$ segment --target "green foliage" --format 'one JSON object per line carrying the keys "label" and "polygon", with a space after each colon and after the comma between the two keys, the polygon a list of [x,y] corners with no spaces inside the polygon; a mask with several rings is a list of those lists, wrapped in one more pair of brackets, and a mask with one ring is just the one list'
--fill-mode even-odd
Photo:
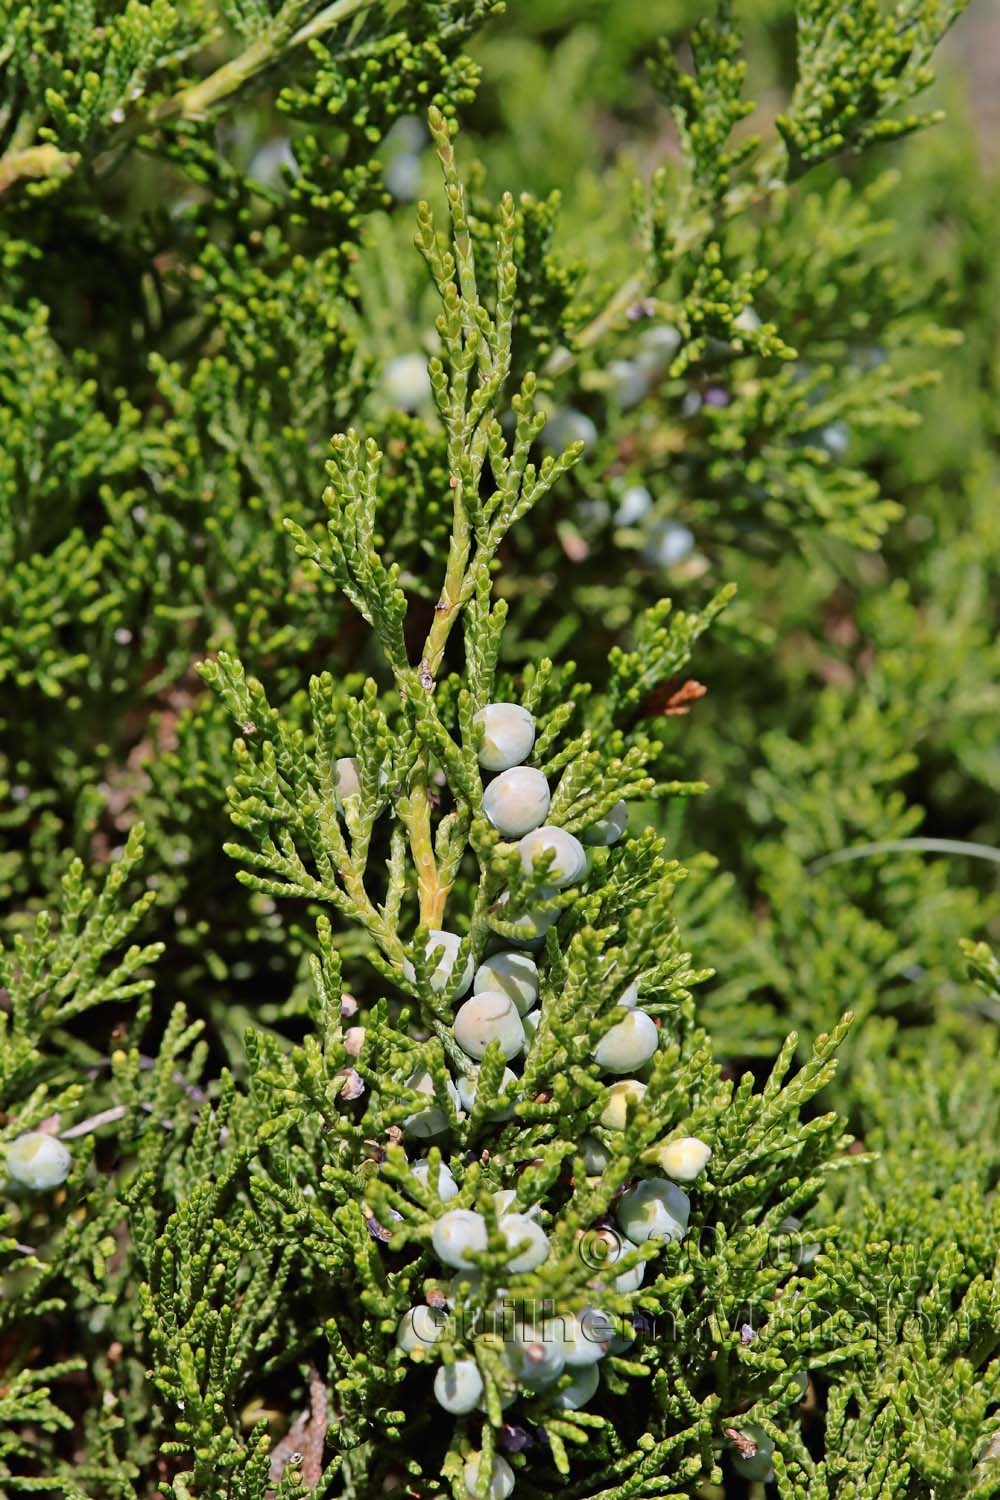
{"label": "green foliage", "polygon": [[[997,637],[997,199],[951,79],[914,113],[957,5],[761,1],[740,8],[429,0],[72,0],[1,7],[0,241],[6,293],[0,321],[0,886],[0,1491],[88,1500],[256,1500],[415,1495],[485,1500],[495,1457],[510,1463],[516,1496],[604,1500],[746,1493],[771,1477],[778,1497],[988,1497],[1000,1491],[997,1269]],[[551,823],[587,844],[574,880],[494,827],[478,711],[496,701],[528,710]],[[514,945],[538,965],[538,1004],[473,1057],[456,1022],[471,967]],[[516,1327],[577,1320],[595,1303],[618,1335],[576,1394],[579,1365],[546,1384]],[[621,1243],[622,1224],[688,1136],[711,1156],[663,1200],[689,1221],[673,1238]],[[456,1286],[440,1245],[445,1211],[480,1214],[483,1238]],[[624,1095],[601,1047],[633,1026],[656,1033]],[[470,1411],[445,1410],[435,1377],[457,1361],[473,1361],[483,1396]],[[30,1131],[69,1168],[52,1187],[25,1175],[13,1143]],[[412,1308],[435,1318],[437,1339],[399,1339]],[[623,801],[628,830],[608,845],[593,830]]]}
{"label": "green foliage", "polygon": [[776,121],[788,154],[792,176],[847,147],[857,149],[875,141],[893,140],[934,120],[933,114],[896,116],[890,112],[906,104],[932,81],[931,58],[943,35],[961,13],[964,4],[939,3],[935,0],[916,0],[887,13],[875,0],[848,8],[825,2],[809,8],[798,21],[798,78],[788,111]]}

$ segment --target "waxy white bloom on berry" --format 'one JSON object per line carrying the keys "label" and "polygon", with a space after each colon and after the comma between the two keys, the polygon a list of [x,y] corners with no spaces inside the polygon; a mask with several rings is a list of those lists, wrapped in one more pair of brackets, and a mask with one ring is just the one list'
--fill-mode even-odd
{"label": "waxy white bloom on berry", "polygon": [[545,878],[551,885],[560,888],[573,884],[587,873],[587,856],[582,844],[571,834],[558,826],[542,825],[521,838],[518,845],[522,866],[529,873],[533,870],[535,863],[551,851],[553,856]]}
{"label": "waxy white bloom on berry", "polygon": [[607,1355],[614,1330],[613,1321],[599,1309],[589,1307],[577,1314],[569,1314],[558,1320],[560,1339],[566,1365],[577,1368],[594,1364]]}
{"label": "waxy white bloom on berry", "polygon": [[[407,1080],[406,1087],[431,1097],[431,1102],[427,1108],[413,1113],[404,1120],[403,1125],[408,1134],[418,1138],[424,1138],[438,1134],[445,1130],[448,1126],[447,1116],[434,1097],[434,1081],[430,1073],[425,1070],[419,1070]],[[453,1103],[456,1110],[460,1109],[461,1102],[458,1090],[449,1079],[446,1085],[447,1092]]]}
{"label": "waxy white bloom on berry", "polygon": [[435,1398],[446,1411],[456,1415],[469,1413],[474,1409],[482,1396],[484,1387],[482,1377],[474,1360],[462,1359],[450,1365],[442,1365],[436,1373],[433,1386]]}
{"label": "waxy white bloom on berry", "polygon": [[635,1341],[636,1336],[634,1327],[626,1320],[619,1320],[615,1334],[610,1343],[609,1352],[614,1355],[624,1353]]}
{"label": "waxy white bloom on berry", "polygon": [[359,1026],[347,1028],[344,1033],[343,1038],[345,1050],[349,1055],[355,1057],[359,1056],[364,1046],[366,1035],[366,1028]]}
{"label": "waxy white bloom on berry", "polygon": [[591,846],[608,846],[617,842],[623,835],[627,827],[627,805],[623,799],[615,804],[607,813],[584,830],[581,836],[584,844]]}
{"label": "waxy white bloom on berry", "polygon": [[600,1379],[597,1364],[577,1368],[568,1384],[554,1393],[551,1398],[553,1405],[565,1410],[578,1410],[585,1406],[597,1391]]}
{"label": "waxy white bloom on berry", "polygon": [[611,1154],[607,1147],[595,1136],[587,1133],[580,1142],[580,1148],[584,1163],[585,1170],[588,1175],[598,1175],[603,1173],[611,1159]]}
{"label": "waxy white bloom on berry", "polygon": [[659,1035],[656,1025],[644,1011],[632,1010],[622,1021],[612,1026],[595,1048],[594,1057],[599,1066],[606,1071],[618,1074],[631,1072],[643,1066],[657,1051]]}
{"label": "waxy white bloom on berry", "polygon": [[53,1135],[38,1130],[19,1135],[6,1149],[6,1169],[17,1182],[36,1192],[49,1191],[61,1185],[70,1173],[71,1155],[67,1147]]}
{"label": "waxy white bloom on berry", "polygon": [[585,449],[591,447],[597,440],[598,434],[596,426],[590,417],[572,408],[563,408],[554,412],[546,424],[542,434],[542,442],[545,447],[556,452],[561,452],[572,443],[582,442]]}
{"label": "waxy white bloom on berry", "polygon": [[590,1285],[609,1285],[615,1292],[628,1293],[638,1290],[644,1280],[645,1266],[642,1260],[627,1270],[614,1274],[613,1269],[625,1256],[634,1252],[639,1248],[631,1241],[610,1228],[595,1230],[586,1236],[586,1261],[598,1270],[598,1278]]}
{"label": "waxy white bloom on berry", "polygon": [[[490,1110],[488,1118],[499,1121],[512,1117],[514,1092],[518,1081],[516,1076],[511,1069],[505,1067],[501,1083],[500,1100],[494,1108]],[[462,1105],[466,1111],[471,1112],[474,1106],[478,1087],[479,1068],[470,1075],[460,1075],[457,1081],[457,1086]],[[509,1095],[511,1102],[504,1102],[504,1095]]]}
{"label": "waxy white bloom on berry", "polygon": [[616,1083],[607,1090],[606,1102],[600,1118],[600,1124],[609,1129],[622,1130],[626,1128],[628,1108],[630,1104],[636,1106],[640,1104],[646,1092],[646,1085],[635,1079],[626,1079]]}
{"label": "waxy white bloom on berry", "polygon": [[440,1336],[446,1322],[445,1314],[424,1304],[419,1304],[409,1309],[400,1320],[396,1334],[396,1346],[408,1353],[419,1348],[429,1349]]}
{"label": "waxy white bloom on berry", "polygon": [[744,1455],[738,1452],[732,1457],[732,1465],[737,1474],[746,1479],[757,1481],[767,1481],[772,1472],[772,1457],[774,1450],[773,1440],[756,1424],[741,1422],[738,1429],[744,1438],[748,1439],[756,1445],[756,1453]]}
{"label": "waxy white bloom on berry", "polygon": [[383,393],[390,404],[406,411],[414,410],[430,398],[431,386],[426,360],[422,354],[413,352],[394,357],[384,368],[381,383]]}
{"label": "waxy white bloom on berry", "polygon": [[464,1269],[473,1263],[468,1259],[471,1254],[485,1250],[488,1242],[487,1224],[483,1215],[468,1209],[448,1210],[434,1223],[431,1237],[433,1248],[442,1263],[456,1269]]}
{"label": "waxy white bloom on berry", "polygon": [[638,362],[644,370],[657,371],[664,368],[669,364],[681,344],[681,335],[676,328],[668,324],[657,324],[645,329],[639,341]]}
{"label": "waxy white bloom on berry", "polygon": [[342,809],[344,802],[349,799],[361,797],[361,786],[358,762],[354,756],[339,757],[334,763],[333,782],[337,805]]}
{"label": "waxy white bloom on berry", "polygon": [[498,1042],[505,1059],[509,1060],[520,1053],[524,1046],[524,1031],[522,1021],[515,1006],[508,996],[500,992],[484,991],[464,1002],[456,1014],[454,1025],[455,1038],[462,1050],[477,1060],[482,1059],[491,1043]]}
{"label": "waxy white bloom on berry", "polygon": [[607,371],[612,378],[612,394],[624,410],[643,400],[649,388],[649,376],[636,361],[616,360],[609,363]]}
{"label": "waxy white bloom on berry", "polygon": [[502,772],[520,765],[530,755],[535,739],[535,721],[529,711],[514,703],[501,702],[488,704],[474,715],[473,723],[483,727],[483,742],[478,754],[479,763],[484,769],[494,772]]}
{"label": "waxy white bloom on berry", "polygon": [[[619,1271],[612,1283],[612,1292],[639,1292],[646,1274],[646,1260],[640,1260],[627,1271]],[[615,1259],[620,1260],[631,1251],[640,1249],[629,1239],[622,1238],[621,1249]]]}
{"label": "waxy white bloom on berry", "polygon": [[513,1254],[508,1263],[509,1270],[514,1273],[524,1273],[535,1269],[545,1261],[549,1252],[549,1239],[539,1224],[532,1218],[524,1214],[513,1213],[504,1215],[499,1222],[499,1228]]}
{"label": "waxy white bloom on berry", "polygon": [[492,780],[484,792],[483,805],[486,816],[504,838],[519,838],[543,824],[551,803],[551,795],[547,780],[541,771],[528,766],[517,766],[502,772]]}
{"label": "waxy white bloom on berry", "polygon": [[644,561],[654,566],[669,567],[678,563],[691,552],[695,544],[695,537],[688,527],[670,518],[660,518],[651,526],[648,537],[641,554]]}
{"label": "waxy white bloom on berry", "polygon": [[733,326],[743,331],[755,331],[761,327],[761,318],[749,303],[734,320]]}
{"label": "waxy white bloom on berry", "polygon": [[653,498],[649,490],[643,485],[631,485],[621,493],[618,509],[614,517],[615,524],[622,527],[633,526],[645,516],[652,507]]}
{"label": "waxy white bloom on berry", "polygon": [[411,1164],[410,1171],[424,1187],[435,1192],[441,1202],[448,1202],[458,1194],[459,1188],[449,1168],[442,1162],[438,1167],[436,1178],[432,1179],[430,1161],[424,1157]]}
{"label": "waxy white bloom on berry", "polygon": [[681,1240],[686,1233],[690,1214],[690,1199],[675,1183],[659,1178],[652,1178],[641,1182],[619,1200],[616,1212],[617,1221],[624,1234],[636,1244],[652,1241],[668,1242]]}
{"label": "waxy white bloom on berry", "polygon": [[[430,988],[436,992],[442,992],[452,979],[462,938],[457,934],[448,930],[429,929],[425,952],[429,961],[438,949],[434,967],[430,973]],[[459,998],[467,993],[472,983],[474,967],[471,956],[466,963],[454,998]],[[416,973],[409,959],[403,961],[403,974],[410,983],[415,982]]]}
{"label": "waxy white bloom on berry", "polygon": [[789,1254],[792,1261],[797,1265],[809,1264],[818,1256],[821,1246],[817,1243],[807,1243],[801,1237],[802,1221],[794,1216],[787,1216],[778,1226],[778,1234],[790,1236]]}
{"label": "waxy white bloom on berry", "polygon": [[485,991],[499,991],[508,995],[522,1016],[526,1015],[538,998],[539,978],[537,965],[528,955],[514,951],[496,953],[483,962],[476,971],[473,983],[473,994]]}
{"label": "waxy white bloom on berry", "polygon": [[[513,1471],[505,1459],[499,1455],[494,1455],[487,1491],[487,1500],[507,1500],[514,1490],[515,1480]],[[463,1476],[468,1500],[474,1500],[478,1493],[480,1465],[483,1455],[476,1452],[464,1463]]]}
{"label": "waxy white bloom on berry", "polygon": [[[502,909],[508,905],[511,893],[504,891],[498,901],[501,917],[514,928],[514,935],[507,938],[520,946],[532,949],[540,949],[544,944],[545,934],[558,920],[561,913],[559,907],[551,906],[530,908],[513,920],[503,915]],[[544,886],[539,889],[539,896],[547,902],[557,893],[556,887]]]}
{"label": "waxy white bloom on berry", "polygon": [[482,1272],[475,1267],[457,1271],[450,1281],[445,1295],[448,1303],[453,1306],[457,1303],[466,1306],[478,1304],[480,1300],[480,1291],[482,1283]]}
{"label": "waxy white bloom on berry", "polygon": [[[515,1189],[503,1189],[494,1192],[492,1196],[498,1220],[508,1214],[521,1211],[513,1208],[517,1195]],[[538,1218],[541,1210],[540,1204],[536,1203],[523,1211],[529,1218]]]}
{"label": "waxy white bloom on berry", "polygon": [[550,1384],[559,1378],[566,1365],[565,1351],[558,1335],[559,1329],[558,1320],[553,1319],[551,1326],[544,1324],[541,1328],[521,1327],[517,1339],[505,1340],[503,1351],[505,1359],[519,1382],[531,1388],[535,1388]]}
{"label": "waxy white bloom on berry", "polygon": [[657,1149],[655,1155],[656,1162],[667,1176],[678,1181],[692,1181],[703,1171],[712,1155],[711,1149],[702,1141],[695,1137],[681,1137]]}

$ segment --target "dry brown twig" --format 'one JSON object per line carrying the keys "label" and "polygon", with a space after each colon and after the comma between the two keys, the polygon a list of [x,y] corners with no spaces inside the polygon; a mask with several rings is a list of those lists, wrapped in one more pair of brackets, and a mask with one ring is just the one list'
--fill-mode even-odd
{"label": "dry brown twig", "polygon": [[322,1476],[324,1447],[329,1424],[326,1386],[317,1369],[309,1366],[309,1409],[296,1419],[285,1436],[275,1446],[270,1458],[270,1477],[273,1482],[280,1480],[286,1468],[291,1464],[301,1469],[302,1484],[313,1490]]}

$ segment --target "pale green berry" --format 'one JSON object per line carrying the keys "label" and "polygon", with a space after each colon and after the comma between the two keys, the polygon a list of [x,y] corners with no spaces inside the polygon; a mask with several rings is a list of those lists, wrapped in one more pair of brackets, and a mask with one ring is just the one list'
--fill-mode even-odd
{"label": "pale green berry", "polygon": [[442,1365],[436,1373],[433,1386],[435,1398],[446,1411],[455,1415],[465,1414],[474,1410],[483,1393],[484,1387],[482,1377],[474,1360],[461,1358],[450,1365]]}
{"label": "pale green berry", "polygon": [[552,1324],[539,1329],[527,1327],[521,1329],[517,1338],[505,1341],[504,1352],[507,1362],[520,1383],[531,1388],[538,1388],[552,1383],[560,1377],[566,1364],[565,1349],[556,1335],[557,1330],[554,1319]]}
{"label": "pale green berry", "polygon": [[396,1343],[398,1348],[407,1353],[420,1349],[429,1349],[440,1337],[447,1320],[443,1311],[420,1304],[409,1309],[400,1320],[396,1333]]}
{"label": "pale green berry", "polygon": [[400,355],[390,360],[383,370],[381,384],[386,400],[392,405],[406,411],[414,410],[426,402],[431,394],[431,386],[425,356],[415,352]]}
{"label": "pale green berry", "polygon": [[618,1082],[608,1088],[605,1105],[600,1118],[600,1124],[609,1129],[622,1130],[626,1128],[629,1106],[636,1107],[640,1105],[646,1092],[646,1085],[635,1079],[626,1079]]}
{"label": "pale green berry", "polygon": [[580,1142],[580,1148],[584,1163],[585,1170],[588,1175],[597,1175],[602,1174],[610,1162],[611,1154],[607,1147],[595,1136],[587,1133]]}
{"label": "pale green berry", "polygon": [[71,1165],[71,1155],[67,1147],[53,1135],[38,1130],[19,1135],[6,1149],[6,1169],[16,1181],[34,1191],[42,1192],[51,1190],[61,1185],[67,1178]]}
{"label": "pale green berry", "polygon": [[678,1181],[693,1181],[704,1169],[712,1155],[711,1149],[702,1141],[695,1137],[682,1137],[656,1149],[654,1158],[661,1169],[667,1176]]}
{"label": "pale green berry", "polygon": [[443,1264],[462,1270],[471,1265],[470,1256],[487,1248],[488,1240],[487,1224],[483,1215],[469,1209],[455,1209],[447,1212],[436,1221],[432,1229],[431,1240],[435,1253]]}
{"label": "pale green berry", "polygon": [[[426,1138],[439,1134],[448,1128],[448,1118],[434,1096],[434,1080],[427,1070],[419,1070],[407,1080],[407,1087],[430,1097],[431,1101],[427,1108],[417,1111],[404,1119],[403,1126],[408,1134],[417,1138]],[[458,1090],[449,1079],[446,1084],[447,1092],[457,1112],[461,1103]]]}
{"label": "pale green berry", "polygon": [[520,839],[518,846],[523,868],[530,873],[542,856],[551,852],[553,857],[547,871],[547,880],[557,888],[565,887],[581,879],[587,871],[587,855],[582,845],[572,834],[556,825],[542,825]]}
{"label": "pale green berry", "polygon": [[599,1372],[596,1364],[580,1367],[575,1371],[569,1383],[554,1393],[551,1398],[553,1405],[565,1410],[577,1410],[582,1408],[594,1397],[599,1385]]}
{"label": "pale green berry", "polygon": [[429,1159],[423,1158],[413,1163],[410,1168],[411,1172],[424,1187],[434,1191],[441,1202],[448,1202],[458,1194],[459,1188],[449,1168],[443,1163],[439,1164],[432,1189],[431,1165]]}
{"label": "pale green berry", "polygon": [[513,1254],[508,1262],[509,1271],[516,1274],[528,1272],[538,1268],[547,1258],[549,1251],[548,1237],[537,1221],[523,1214],[510,1212],[499,1221],[499,1228]]}
{"label": "pale green berry", "polygon": [[[513,1097],[518,1081],[516,1076],[511,1069],[505,1067],[501,1082],[501,1101],[487,1114],[490,1120],[500,1121],[511,1118],[513,1111]],[[474,1107],[478,1085],[479,1069],[477,1068],[469,1075],[461,1075],[457,1082],[458,1092],[464,1109],[470,1113]],[[501,1102],[510,1094],[511,1102]]]}
{"label": "pale green berry", "polygon": [[[462,939],[454,932],[430,928],[425,949],[427,960],[435,959],[429,978],[431,990],[441,993],[452,980]],[[458,999],[467,993],[472,983],[474,965],[471,955],[466,962],[454,998]],[[415,969],[409,959],[403,961],[403,975],[412,984],[416,979]]]}
{"label": "pale green berry", "polygon": [[[515,1487],[514,1473],[507,1461],[500,1455],[495,1455],[492,1461],[492,1467],[487,1492],[487,1500],[508,1500]],[[466,1460],[463,1471],[463,1476],[468,1500],[474,1500],[478,1492],[480,1465],[483,1454],[477,1453],[472,1455]]]}
{"label": "pale green berry", "polygon": [[756,1454],[745,1456],[738,1452],[733,1456],[732,1465],[737,1474],[746,1479],[757,1481],[767,1481],[772,1471],[772,1457],[774,1450],[773,1440],[756,1424],[748,1423],[741,1423],[739,1430],[744,1438],[750,1439],[756,1446]]}
{"label": "pale green berry", "polygon": [[608,846],[617,842],[623,835],[627,827],[627,804],[622,800],[615,804],[607,813],[584,830],[581,836],[584,844],[592,846]]}
{"label": "pale green berry", "polygon": [[526,1015],[538,998],[539,986],[538,968],[533,959],[526,954],[513,951],[499,952],[483,962],[476,971],[473,983],[473,993],[479,993],[485,990],[502,992],[508,995],[522,1016]]}
{"label": "pale green berry", "polygon": [[541,1019],[541,1011],[536,1009],[524,1016],[522,1021],[525,1037],[525,1052],[533,1045]]}
{"label": "pale green berry", "polygon": [[625,1235],[635,1243],[680,1241],[686,1233],[690,1211],[690,1199],[675,1183],[661,1178],[651,1178],[641,1182],[620,1198],[616,1212],[617,1222]]}
{"label": "pale green berry", "polygon": [[576,1314],[563,1315],[560,1331],[560,1341],[566,1365],[575,1368],[595,1364],[607,1354],[615,1330],[613,1321],[601,1310],[589,1307]]}
{"label": "pale green berry", "polygon": [[486,789],[482,800],[486,816],[504,838],[518,838],[543,824],[550,805],[551,795],[547,780],[541,771],[531,767],[517,766],[499,773]]}
{"label": "pale green berry", "polygon": [[464,1002],[457,1012],[454,1023],[455,1038],[462,1050],[475,1059],[482,1059],[491,1043],[498,1042],[505,1060],[509,1060],[523,1051],[524,1041],[523,1024],[515,1006],[505,993],[484,991]]}
{"label": "pale green berry", "polygon": [[[542,948],[545,940],[545,932],[559,920],[561,912],[558,907],[547,906],[530,908],[512,921],[501,912],[498,914],[514,928],[514,935],[507,940],[516,942],[520,946],[532,949]],[[542,886],[537,894],[548,903],[556,893],[556,887]],[[502,908],[508,905],[510,900],[510,893],[506,891],[501,894],[497,905]]]}
{"label": "pale green berry", "polygon": [[647,1063],[657,1050],[659,1033],[654,1021],[643,1011],[637,1009],[632,1011],[620,1022],[611,1027],[595,1048],[594,1057],[599,1066],[606,1071],[618,1074],[631,1072]]}
{"label": "pale green berry", "polygon": [[530,712],[515,703],[500,702],[488,704],[474,715],[473,723],[483,727],[483,740],[478,755],[479,764],[490,772],[502,772],[520,765],[530,755],[535,739],[535,722]]}

